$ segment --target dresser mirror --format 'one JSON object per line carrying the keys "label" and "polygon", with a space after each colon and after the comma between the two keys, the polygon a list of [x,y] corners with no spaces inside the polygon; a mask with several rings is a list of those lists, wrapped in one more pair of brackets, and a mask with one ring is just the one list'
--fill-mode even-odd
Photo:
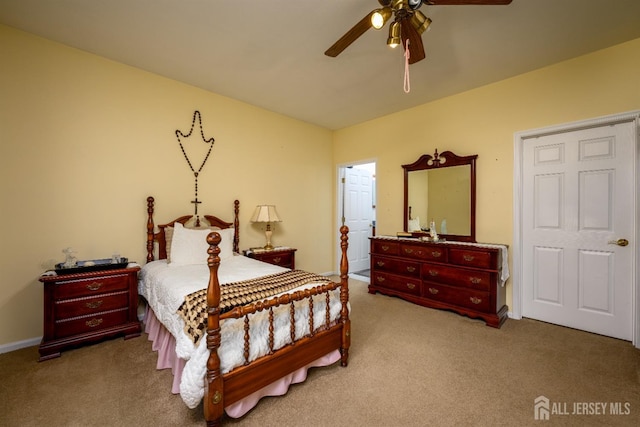
{"label": "dresser mirror", "polygon": [[404,172],[404,230],[416,237],[426,235],[431,221],[434,221],[439,238],[454,241],[475,242],[476,178],[476,155],[460,157],[449,151],[440,153],[436,150],[433,156],[425,154],[412,164],[402,165]]}

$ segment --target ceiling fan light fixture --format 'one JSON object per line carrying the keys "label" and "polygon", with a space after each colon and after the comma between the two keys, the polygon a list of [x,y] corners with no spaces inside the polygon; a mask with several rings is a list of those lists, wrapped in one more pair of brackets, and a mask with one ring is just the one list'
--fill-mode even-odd
{"label": "ceiling fan light fixture", "polygon": [[387,45],[388,45],[392,48],[394,48],[401,44],[401,23],[398,21],[394,21],[391,25],[389,31],[389,36],[387,41]]}
{"label": "ceiling fan light fixture", "polygon": [[419,34],[423,34],[429,27],[432,22],[430,18],[425,16],[422,12],[416,10],[411,17],[410,21],[412,25],[416,30]]}
{"label": "ceiling fan light fixture", "polygon": [[375,10],[371,16],[371,23],[373,28],[377,30],[382,28],[390,17],[392,13],[391,8],[387,7]]}

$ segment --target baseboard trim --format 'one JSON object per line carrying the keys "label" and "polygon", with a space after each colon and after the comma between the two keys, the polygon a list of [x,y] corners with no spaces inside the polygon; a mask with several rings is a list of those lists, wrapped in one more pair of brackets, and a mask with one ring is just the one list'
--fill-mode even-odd
{"label": "baseboard trim", "polygon": [[42,341],[42,337],[37,337],[31,339],[10,343],[0,345],[0,354],[6,353],[17,350],[37,345]]}

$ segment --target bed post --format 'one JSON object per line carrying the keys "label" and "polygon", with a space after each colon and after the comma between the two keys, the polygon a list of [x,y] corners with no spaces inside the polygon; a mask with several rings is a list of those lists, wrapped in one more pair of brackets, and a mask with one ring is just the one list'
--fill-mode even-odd
{"label": "bed post", "polygon": [[153,250],[154,248],[154,224],[153,220],[154,206],[154,198],[150,196],[147,199],[147,209],[148,213],[147,228],[147,241],[146,245],[147,251],[147,262],[150,262],[154,260]]}
{"label": "bed post", "polygon": [[350,344],[350,323],[348,307],[349,296],[348,283],[348,259],[347,255],[348,241],[348,236],[349,228],[344,225],[340,228],[341,238],[341,250],[342,252],[340,266],[340,290],[341,312],[342,332],[341,359],[341,366],[347,366],[348,362],[348,355]]}
{"label": "bed post", "polygon": [[221,250],[218,246],[221,241],[221,235],[216,232],[212,232],[206,237],[209,247],[207,251],[209,255],[207,261],[210,274],[207,292],[207,347],[210,352],[206,367],[206,374],[204,404],[204,412],[207,426],[219,426],[222,420],[224,408],[223,380],[220,368],[220,360],[217,351],[221,342],[221,332],[219,321],[220,288],[217,274],[220,262],[219,254]]}
{"label": "bed post", "polygon": [[234,232],[233,251],[239,254],[239,200],[235,200],[234,203]]}

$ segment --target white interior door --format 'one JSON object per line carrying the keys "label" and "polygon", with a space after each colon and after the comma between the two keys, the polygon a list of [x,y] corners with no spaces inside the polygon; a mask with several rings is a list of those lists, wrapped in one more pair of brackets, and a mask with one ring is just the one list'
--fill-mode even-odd
{"label": "white interior door", "polygon": [[[522,316],[536,319],[626,340],[632,340],[633,309],[632,302],[634,283],[634,226],[635,204],[634,189],[635,123],[629,122],[525,139],[522,155]],[[627,239],[630,244],[626,246],[615,244],[620,239]]]}
{"label": "white interior door", "polygon": [[349,245],[348,249],[349,271],[354,272],[365,270],[370,268],[369,248],[369,237],[371,237],[373,216],[373,174],[369,169],[354,167],[345,168],[344,178],[345,182],[344,193],[345,193],[344,204],[344,213],[345,223],[349,228]]}

